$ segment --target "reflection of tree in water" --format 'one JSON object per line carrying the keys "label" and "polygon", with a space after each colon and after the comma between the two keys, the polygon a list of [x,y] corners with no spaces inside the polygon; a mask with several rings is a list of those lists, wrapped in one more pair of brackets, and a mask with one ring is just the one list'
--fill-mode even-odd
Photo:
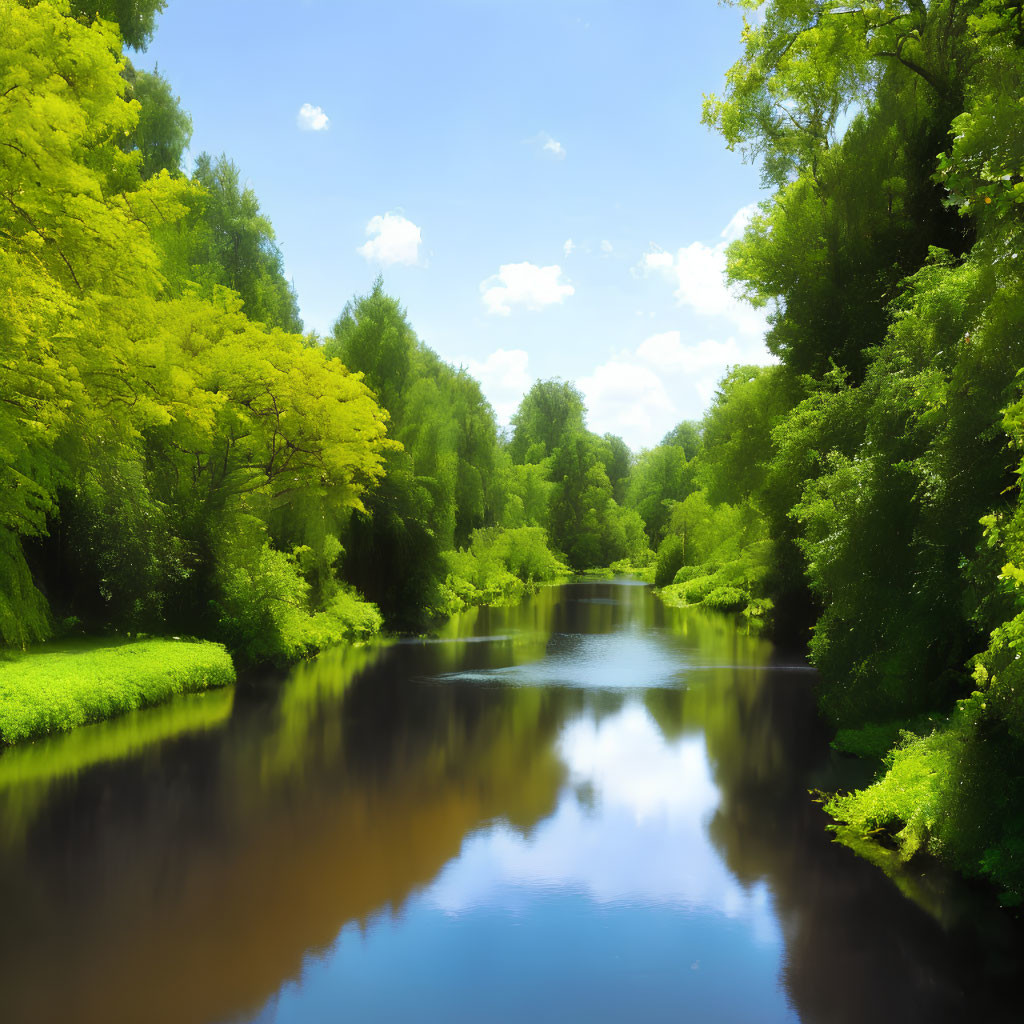
{"label": "reflection of tree in water", "polygon": [[[499,818],[526,832],[552,812],[566,779],[556,742],[565,723],[583,713],[599,721],[633,698],[623,692],[488,684],[487,675],[583,644],[566,634],[664,626],[656,642],[688,668],[685,687],[646,690],[643,701],[668,740],[703,731],[721,802],[710,825],[711,839],[732,872],[746,885],[767,882],[786,939],[785,985],[792,1001],[807,1022],[1000,1019],[961,1001],[972,966],[959,960],[960,947],[868,865],[829,841],[821,814],[806,793],[824,746],[808,692],[809,676],[773,666],[770,647],[738,632],[726,618],[664,609],[642,588],[624,594],[622,606],[580,599],[606,593],[601,586],[543,592],[519,608],[475,610],[453,629],[501,638],[474,644],[442,635],[437,642],[340,650],[295,671],[274,701],[240,692],[225,726],[209,710],[180,717],[190,735],[140,751],[115,729],[57,757],[64,773],[46,783],[36,772],[16,842],[0,843],[0,979],[6,1020],[188,1021],[215,1019],[258,1007],[300,970],[306,954],[328,947],[346,923],[401,909],[410,896],[433,880],[472,832]],[[111,758],[127,751],[127,760],[96,765],[104,749]],[[159,727],[170,730],[180,715],[171,712]]]}
{"label": "reflection of tree in water", "polygon": [[722,796],[709,828],[710,838],[734,875],[745,886],[766,882],[787,944],[783,980],[792,1003],[807,1024],[841,1024],[871,1020],[935,1021],[996,1020],[1006,993],[983,981],[984,965],[977,962],[977,936],[949,936],[939,923],[902,895],[877,869],[831,841],[824,815],[807,793],[827,754],[827,738],[815,713],[808,674],[777,667],[766,657],[761,668],[723,668],[696,675],[686,690],[654,690],[645,695],[645,704],[668,741],[690,732],[704,732],[713,776]]}
{"label": "reflection of tree in water", "polygon": [[[516,644],[399,645],[384,652],[341,652],[297,673],[276,704],[238,698],[231,727],[217,734],[188,737],[126,762],[103,766],[54,786],[22,845],[0,853],[0,981],[10,1019],[200,1021],[257,1007],[300,970],[306,952],[328,947],[346,921],[365,921],[389,906],[394,912],[457,854],[466,835],[498,817],[525,831],[552,812],[565,775],[554,745],[565,717],[582,705],[583,692],[450,683],[416,684],[409,677],[431,675],[454,661],[462,668],[480,668],[538,655],[537,640]],[[118,989],[110,993],[110,965],[117,965]],[[59,986],[49,976],[54,964],[62,965]]]}

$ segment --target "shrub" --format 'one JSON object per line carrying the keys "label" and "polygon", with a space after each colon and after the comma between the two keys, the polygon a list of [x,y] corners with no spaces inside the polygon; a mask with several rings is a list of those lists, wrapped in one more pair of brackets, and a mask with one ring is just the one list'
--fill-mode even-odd
{"label": "shrub", "polygon": [[663,587],[672,583],[677,572],[682,566],[684,558],[684,545],[682,539],[674,534],[664,540],[659,548],[654,577],[655,586]]}
{"label": "shrub", "polygon": [[452,614],[471,605],[513,603],[539,583],[553,582],[566,576],[569,570],[548,547],[546,530],[539,527],[520,527],[513,529],[490,528],[474,531],[468,548],[443,554],[449,569],[437,611],[444,614]]}
{"label": "shrub", "polygon": [[687,583],[700,576],[709,575],[716,571],[716,567],[709,564],[703,565],[683,565],[677,572],[672,582],[675,584],[682,584]]}
{"label": "shrub", "polygon": [[273,549],[265,540],[258,549],[243,541],[226,546],[221,556],[218,570],[219,598],[214,604],[221,639],[246,662],[257,664],[266,662],[281,663],[295,660],[343,641],[365,640],[382,629],[382,617],[376,606],[363,600],[352,588],[338,588],[322,610],[310,609],[309,586],[302,574],[298,556]]}
{"label": "shrub", "polygon": [[715,610],[727,612],[743,610],[747,606],[749,594],[734,586],[716,586],[701,601],[702,605]]}

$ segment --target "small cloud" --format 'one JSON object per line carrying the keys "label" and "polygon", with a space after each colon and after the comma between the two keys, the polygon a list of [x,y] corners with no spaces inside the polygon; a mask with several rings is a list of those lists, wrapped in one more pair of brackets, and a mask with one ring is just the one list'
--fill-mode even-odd
{"label": "small cloud", "polygon": [[563,245],[564,258],[568,258],[574,250],[576,246],[572,239],[573,238],[568,238]]}
{"label": "small cloud", "polygon": [[560,160],[565,158],[566,152],[562,144],[550,136],[543,133],[540,137],[543,141],[542,147],[543,151],[551,153],[555,158]]}
{"label": "small cloud", "polygon": [[609,240],[605,239],[601,241],[600,246],[602,253],[607,254],[612,253],[613,249],[612,243]]}
{"label": "small cloud", "polygon": [[421,243],[421,228],[400,214],[389,212],[383,215],[374,216],[367,224],[366,231],[369,240],[357,250],[366,260],[386,265],[396,264],[415,265],[418,261],[418,250]]}
{"label": "small cloud", "polygon": [[567,297],[573,295],[575,290],[572,285],[562,280],[562,269],[556,265],[540,267],[528,262],[501,265],[499,272],[481,283],[482,300],[490,313],[506,316],[510,314],[513,306],[521,306],[527,309],[540,310],[552,304],[560,304]]}
{"label": "small cloud", "polygon": [[304,102],[299,111],[297,117],[297,124],[300,129],[306,131],[322,131],[327,129],[329,125],[329,119],[321,107]]}
{"label": "small cloud", "polygon": [[498,421],[503,425],[509,423],[523,396],[532,383],[527,367],[529,359],[528,353],[520,349],[497,349],[482,361],[471,359],[462,362],[470,374],[478,380],[485,395],[492,404]]}

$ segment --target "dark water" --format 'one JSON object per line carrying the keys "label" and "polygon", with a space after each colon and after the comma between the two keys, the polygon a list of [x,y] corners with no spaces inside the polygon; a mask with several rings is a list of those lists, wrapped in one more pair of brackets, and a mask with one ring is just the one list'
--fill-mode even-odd
{"label": "dark water", "polygon": [[835,784],[837,766],[813,712],[811,672],[721,617],[665,609],[644,586],[590,582],[547,590],[515,609],[481,610],[456,619],[437,640],[330,653],[277,684],[195,698],[0,756],[0,1019],[6,1022],[459,1021],[929,1022],[1019,1020],[1010,1002],[1021,965],[1010,918],[980,912],[971,894],[908,871],[893,880],[831,839],[807,788]]}

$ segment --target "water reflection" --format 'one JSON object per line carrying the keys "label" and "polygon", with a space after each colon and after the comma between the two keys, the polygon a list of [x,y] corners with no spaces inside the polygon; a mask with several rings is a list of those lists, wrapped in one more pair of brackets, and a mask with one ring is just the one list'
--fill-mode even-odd
{"label": "water reflection", "polygon": [[869,866],[830,842],[806,791],[828,764],[805,673],[724,618],[666,609],[644,588],[595,583],[546,590],[516,609],[472,609],[431,641],[339,650],[296,670],[285,684],[242,689],[225,705],[170,705],[160,717],[126,720],[71,735],[69,745],[0,754],[0,980],[6,1020],[146,1021],[293,1020],[669,1019],[842,1022],[864,1019],[952,1020],[1002,976],[981,959],[978,942],[948,935]]}

